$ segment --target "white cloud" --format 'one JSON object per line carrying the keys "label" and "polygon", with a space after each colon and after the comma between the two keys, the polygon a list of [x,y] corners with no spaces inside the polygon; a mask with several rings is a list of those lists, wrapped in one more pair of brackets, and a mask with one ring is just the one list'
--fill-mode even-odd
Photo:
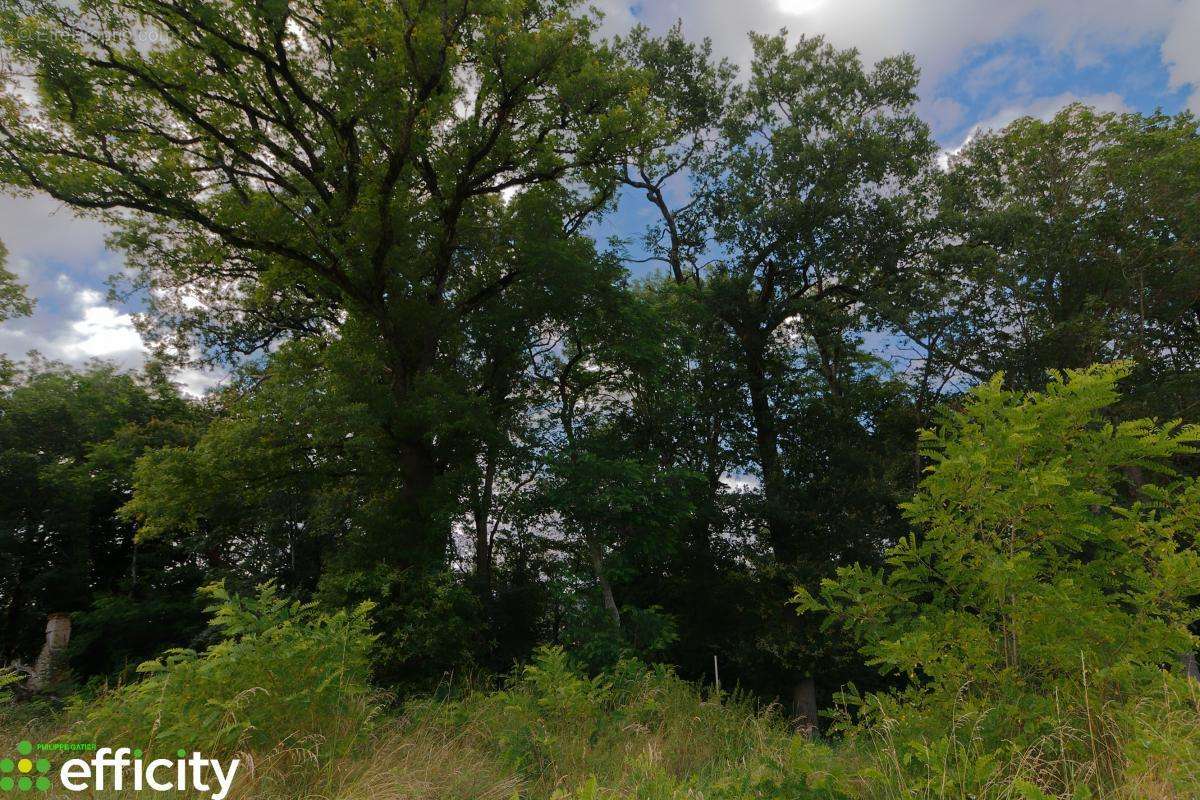
{"label": "white cloud", "polygon": [[125,366],[139,366],[145,356],[145,347],[134,325],[132,315],[106,304],[103,293],[91,287],[81,288],[68,274],[60,273],[51,278],[38,272],[26,259],[16,261],[16,272],[31,283],[31,293],[40,301],[32,317],[8,320],[0,329],[0,351],[18,359],[33,349],[48,357],[77,365],[95,357],[111,359]]}
{"label": "white cloud", "polygon": [[16,197],[0,195],[0,238],[14,258],[24,258],[36,263],[51,261],[61,264],[81,267],[102,275],[119,267],[120,258],[105,249],[104,242],[108,228],[96,220],[81,218],[60,203],[44,195],[35,195],[31,197]]}
{"label": "white cloud", "polygon": [[224,372],[194,368],[186,368],[175,371],[174,379],[182,388],[185,393],[194,397],[202,397],[209,391],[219,386],[227,376]]}
{"label": "white cloud", "polygon": [[[77,295],[77,299],[80,305],[85,307],[96,306],[102,302],[104,295],[99,291],[92,289],[82,289]],[[66,276],[59,276],[65,279]]]}
{"label": "white cloud", "polygon": [[965,106],[952,98],[938,97],[924,103],[923,117],[929,124],[934,131],[954,130],[958,128],[966,121],[967,111]]}
{"label": "white cloud", "polygon": [[761,488],[761,480],[758,476],[745,473],[744,472],[732,473],[722,473],[720,477],[721,483],[730,489],[736,492],[754,492]]}
{"label": "white cloud", "polygon": [[[135,369],[143,365],[148,352],[135,326],[133,316],[105,303],[103,294],[93,289],[79,289],[67,275],[60,274],[51,282],[54,287],[61,290],[61,295],[48,298],[67,309],[57,316],[46,315],[10,320],[0,327],[0,352],[18,359],[34,349],[48,358],[79,366],[94,358],[115,362],[121,367]],[[228,376],[224,371],[211,369],[185,368],[176,371],[174,378],[187,394],[197,397],[218,386]]]}
{"label": "white cloud", "polygon": [[[793,33],[823,33],[840,46],[857,46],[870,61],[902,51],[913,52],[934,81],[959,64],[961,56],[972,47],[1011,36],[1021,36],[1056,51],[1065,51],[1084,61],[1094,59],[1097,45],[1127,45],[1167,32],[1181,9],[1174,0],[1014,0],[755,0],[668,0],[639,4],[639,19],[660,30],[680,18],[691,36],[710,36],[719,51],[743,61],[749,50],[744,37],[749,30],[772,31],[786,25]],[[608,0],[607,8],[632,6]]]}
{"label": "white cloud", "polygon": [[626,0],[595,0],[590,4],[602,13],[603,19],[598,32],[602,37],[606,37],[624,32],[630,28],[638,21],[635,17],[632,7]]}
{"label": "white cloud", "polygon": [[776,0],[776,4],[780,11],[786,14],[796,16],[801,16],[814,13],[827,4],[828,0]]}
{"label": "white cloud", "polygon": [[957,146],[943,149],[937,156],[938,165],[944,170],[948,168],[951,157],[957,154],[980,132],[1001,129],[1017,119],[1028,116],[1044,120],[1048,120],[1064,107],[1076,102],[1091,106],[1103,112],[1121,112],[1129,110],[1123,98],[1112,92],[1101,94],[1079,96],[1069,92],[1064,92],[1053,96],[1037,97],[1022,103],[1013,103],[1005,106],[989,117],[973,125],[965,137]]}
{"label": "white cloud", "polygon": [[1173,88],[1191,87],[1192,91],[1189,103],[1192,112],[1200,113],[1200,0],[1188,0],[1181,5],[1175,24],[1164,40],[1162,47],[1163,57],[1169,68]]}
{"label": "white cloud", "polygon": [[[1048,56],[1067,55],[1081,66],[1097,63],[1110,51],[1164,39],[1163,52],[1176,85],[1200,86],[1200,0],[990,0],[688,0],[655,0],[638,4],[638,19],[658,31],[682,19],[686,36],[712,38],[716,52],[744,65],[749,61],[748,31],[773,32],[786,26],[792,34],[823,34],[838,47],[858,47],[867,63],[903,52],[913,52],[923,73],[922,97],[939,98],[943,81],[961,69],[966,59],[997,41],[1016,39]],[[1002,80],[1009,80],[1022,65],[999,53],[962,76],[968,93],[980,92]],[[949,120],[954,117],[944,101],[928,100],[920,108],[937,128],[938,114]],[[607,8],[631,8],[634,3],[606,0]],[[1039,76],[1026,76],[1031,83]]]}
{"label": "white cloud", "polygon": [[123,314],[108,306],[98,305],[86,308],[82,318],[70,326],[75,335],[62,346],[65,352],[89,357],[103,357],[126,356],[140,353],[145,349],[130,314]]}

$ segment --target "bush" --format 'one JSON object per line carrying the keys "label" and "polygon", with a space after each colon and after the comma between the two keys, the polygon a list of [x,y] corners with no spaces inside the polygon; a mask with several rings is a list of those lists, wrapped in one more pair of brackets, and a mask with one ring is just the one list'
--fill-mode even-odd
{"label": "bush", "polygon": [[[1066,797],[1115,785],[1129,758],[1124,749],[1142,733],[1128,709],[1154,695],[1187,696],[1183,683],[1160,670],[1194,645],[1186,626],[1196,616],[1188,599],[1200,591],[1200,559],[1190,545],[1200,510],[1200,483],[1175,479],[1170,460],[1192,453],[1200,430],[1173,423],[1161,426],[1148,420],[1114,423],[1105,417],[1127,368],[1111,366],[1067,373],[1053,380],[1044,394],[1022,396],[1002,389],[1000,377],[973,391],[967,405],[922,439],[933,465],[905,511],[917,532],[890,549],[883,572],[848,566],[823,584],[820,602],[801,592],[797,600],[809,610],[821,609],[857,636],[871,664],[908,682],[902,691],[860,697],[851,691],[843,698],[863,723],[848,729],[881,748],[881,778],[898,782],[912,796],[946,796],[947,787],[966,796],[1015,774],[1033,790]],[[1185,702],[1159,709],[1159,713],[1196,714]]]}
{"label": "bush", "polygon": [[362,731],[374,714],[367,682],[372,637],[369,633],[369,606],[330,615],[320,614],[311,606],[285,600],[267,583],[254,598],[229,595],[221,584],[205,588],[210,600],[211,625],[223,639],[203,653],[180,649],[170,650],[162,659],[142,664],[143,680],[108,691],[92,702],[77,701],[67,712],[74,721],[70,735],[78,739],[142,748],[151,753],[169,753],[181,747],[218,756],[241,751],[264,753],[282,746],[301,744],[313,748],[323,757],[340,755],[353,745],[353,738],[327,735],[341,723],[351,731]]}

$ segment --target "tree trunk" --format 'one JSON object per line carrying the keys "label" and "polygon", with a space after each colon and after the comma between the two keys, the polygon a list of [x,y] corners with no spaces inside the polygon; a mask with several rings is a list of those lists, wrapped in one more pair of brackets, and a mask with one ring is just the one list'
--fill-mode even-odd
{"label": "tree trunk", "polygon": [[787,524],[781,494],[784,482],[784,476],[779,457],[778,436],[774,411],[769,402],[765,367],[762,350],[756,341],[745,345],[747,360],[747,383],[750,395],[752,415],[755,431],[756,454],[762,474],[762,485],[764,516],[769,541],[778,563],[786,564],[793,563],[795,554],[787,535]]}
{"label": "tree trunk", "polygon": [[71,633],[71,623],[69,614],[49,614],[46,625],[46,638],[27,685],[27,689],[34,694],[51,685],[63,662]]}
{"label": "tree trunk", "polygon": [[604,606],[617,630],[621,630],[621,616],[611,586],[604,571],[602,555],[600,547],[595,541],[589,540],[588,545],[593,567],[602,592]]}
{"label": "tree trunk", "polygon": [[381,320],[380,330],[390,349],[389,367],[393,408],[384,426],[394,446],[399,489],[394,517],[395,523],[380,542],[380,549],[374,555],[382,562],[402,569],[415,568],[423,570],[443,566],[451,539],[451,526],[439,481],[445,471],[434,448],[429,429],[409,417],[413,386],[432,369],[437,359],[438,337],[435,326],[429,326],[416,342],[409,331],[396,329],[388,320]]}
{"label": "tree trunk", "polygon": [[803,677],[793,687],[793,717],[798,728],[806,735],[811,736],[816,734],[818,730],[818,708],[817,704],[815,682],[812,677]]}
{"label": "tree trunk", "polygon": [[446,556],[451,534],[449,519],[444,517],[438,483],[440,468],[430,448],[422,441],[405,441],[398,447],[400,486],[398,516],[399,541],[393,539],[384,556],[388,562],[402,568],[416,567],[423,568],[441,566]]}

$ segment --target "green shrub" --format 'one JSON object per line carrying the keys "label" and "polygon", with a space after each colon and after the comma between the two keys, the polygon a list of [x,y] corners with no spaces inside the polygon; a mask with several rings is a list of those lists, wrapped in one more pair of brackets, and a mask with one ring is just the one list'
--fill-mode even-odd
{"label": "green shrub", "polygon": [[274,586],[266,584],[254,598],[231,595],[220,584],[205,588],[210,600],[211,625],[223,639],[202,653],[178,649],[140,667],[146,678],[104,693],[92,702],[77,701],[68,712],[74,721],[70,735],[78,739],[144,748],[149,752],[171,752],[180,747],[224,755],[240,750],[268,752],[282,745],[313,747],[325,755],[338,755],[353,746],[351,739],[327,735],[339,725],[354,731],[362,730],[374,714],[367,682],[372,637],[368,632],[370,606],[330,615],[278,596]]}
{"label": "green shrub", "polygon": [[1200,558],[1190,546],[1200,511],[1200,483],[1175,479],[1170,460],[1192,453],[1200,432],[1196,427],[1140,421],[1112,423],[1105,414],[1127,369],[1120,365],[1070,372],[1053,380],[1045,393],[1023,396],[1003,390],[999,378],[973,391],[966,406],[922,438],[931,466],[914,500],[904,506],[916,532],[890,549],[882,572],[847,566],[823,585],[820,602],[800,593],[801,606],[823,610],[857,636],[871,663],[908,681],[905,690],[862,697],[850,692],[843,698],[864,722],[850,729],[884,754],[876,778],[900,783],[898,796],[935,797],[977,794],[1006,775],[1029,773],[1020,780],[1063,797],[1116,784],[1126,761],[1123,750],[1131,734],[1116,711],[1163,691],[1162,667],[1194,645],[1186,625],[1196,616],[1188,599],[1200,591]]}

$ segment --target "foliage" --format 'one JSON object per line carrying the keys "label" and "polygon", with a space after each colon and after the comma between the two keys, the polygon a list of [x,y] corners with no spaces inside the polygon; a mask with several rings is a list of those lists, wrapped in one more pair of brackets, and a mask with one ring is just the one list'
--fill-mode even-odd
{"label": "foliage", "polygon": [[[1080,106],[978,135],[939,170],[910,55],[868,63],[818,36],[754,35],[742,70],[674,27],[659,37],[642,27],[606,40],[598,14],[580,0],[271,0],[0,0],[0,189],[44,195],[107,224],[128,268],[114,286],[148,303],[138,325],[155,354],[144,370],[0,362],[0,658],[33,660],[48,612],[73,615],[72,670],[92,686],[129,679],[132,664],[174,646],[158,674],[75,710],[105,730],[178,739],[195,719],[215,746],[303,756],[287,737],[324,737],[347,767],[317,758],[317,795],[402,796],[800,796],[1099,792],[1191,763],[1191,736],[1160,759],[1144,706],[1165,665],[1191,648],[1197,506],[1192,427],[1137,418],[1197,419],[1200,135],[1193,115],[1105,114]],[[384,763],[366,765],[347,755],[372,705],[364,687],[369,672],[386,690],[439,693],[374,742]],[[809,714],[808,690],[826,707],[847,681],[849,783],[824,747],[788,737],[783,718]],[[766,703],[794,702],[777,720],[633,660],[666,662],[684,679],[741,686]],[[182,363],[225,366],[227,379],[203,400],[185,399],[166,376]],[[195,588],[216,580],[230,587],[218,624],[204,631]],[[0,319],[30,312],[21,286],[0,264]],[[1190,718],[1183,688],[1167,676],[1160,713],[1181,731]],[[785,601],[797,587],[845,625],[795,615]],[[499,694],[456,695],[463,682],[509,672],[518,672]],[[339,710],[321,674],[349,676]],[[332,659],[338,635],[354,642],[352,664]],[[193,681],[172,706],[152,693]],[[925,457],[936,464],[909,505]],[[948,407],[940,431],[917,438]],[[476,778],[452,762],[482,763]]]}
{"label": "foliage", "polygon": [[[85,628],[71,653],[71,665],[84,677],[120,669],[128,662],[138,663],[167,645],[184,644],[196,629],[193,593],[203,579],[190,555],[171,546],[139,545],[134,541],[136,528],[116,513],[132,489],[134,465],[141,454],[189,441],[203,422],[203,412],[180,397],[179,390],[151,366],[143,373],[126,373],[109,364],[94,363],[80,370],[34,358],[19,367],[10,384],[0,387],[0,495],[0,557],[8,567],[0,577],[0,658],[33,660],[44,637],[46,614],[87,612],[91,621],[102,623],[106,601],[134,603],[123,623],[136,623],[140,631],[106,639]],[[168,626],[152,624],[169,610],[179,614]]]}
{"label": "foliage", "polygon": [[484,629],[478,596],[463,581],[444,573],[399,572],[383,568],[378,569],[330,572],[323,580],[317,595],[318,602],[325,608],[353,608],[356,604],[371,603],[378,640],[373,651],[374,676],[383,684],[404,691],[429,691],[454,673],[469,673],[478,668],[477,660],[490,633]]}
{"label": "foliage", "polygon": [[344,755],[349,741],[311,741],[328,729],[329,723],[357,710],[359,727],[369,724],[374,714],[367,682],[372,636],[368,633],[370,606],[364,605],[349,613],[321,614],[313,607],[280,597],[275,587],[267,583],[252,598],[229,594],[221,584],[206,586],[211,626],[221,640],[203,652],[171,648],[160,659],[140,665],[144,679],[106,691],[92,702],[77,702],[69,711],[71,735],[90,741],[112,742],[166,754],[180,747],[227,755],[242,750],[265,754],[282,745],[307,743],[324,757]]}
{"label": "foliage", "polygon": [[[359,703],[341,703],[316,720],[308,721],[272,753],[254,753],[254,769],[240,772],[236,796],[272,800],[315,798],[403,800],[693,800],[700,797],[715,800],[960,800],[966,795],[982,800],[1189,800],[1200,786],[1200,700],[1169,681],[1130,706],[1094,708],[1090,717],[1061,724],[1023,749],[999,757],[972,728],[958,736],[921,743],[899,738],[900,722],[892,717],[859,736],[828,744],[794,733],[773,707],[758,708],[743,695],[716,695],[676,678],[671,670],[627,661],[589,678],[561,650],[547,649],[511,677],[500,690],[457,684],[451,696],[411,698],[395,718],[380,717],[364,728]],[[0,715],[0,733],[16,740],[28,735],[29,725]],[[1099,773],[1107,778],[1095,791],[1086,788]]]}
{"label": "foliage", "polygon": [[26,316],[32,313],[33,303],[25,296],[25,287],[16,282],[16,276],[6,269],[7,250],[0,242],[0,322],[13,317]]}
{"label": "foliage", "polygon": [[977,136],[953,159],[938,194],[941,207],[937,227],[944,241],[941,272],[950,282],[962,277],[968,284],[954,304],[952,327],[942,344],[960,356],[954,359],[980,376],[1002,369],[1021,388],[1041,388],[1049,369],[1083,368],[1094,363],[1126,359],[1134,362],[1136,379],[1127,384],[1138,415],[1188,416],[1200,344],[1195,335],[1193,298],[1200,276],[1195,247],[1200,239],[1197,210],[1200,140],[1193,115],[1105,113],[1074,103],[1047,120],[1021,118],[1002,130]]}
{"label": "foliage", "polygon": [[6,77],[0,97],[0,181],[19,191],[41,191],[106,218],[152,306],[144,332],[173,352],[235,363],[264,358],[282,343],[302,340],[316,356],[316,368],[339,383],[341,399],[357,407],[351,432],[368,438],[382,432],[387,487],[374,498],[388,522],[367,528],[363,559],[400,568],[438,568],[449,550],[455,506],[484,434],[497,421],[486,398],[507,399],[509,385],[524,367],[525,341],[562,311],[575,308],[593,276],[606,274],[582,228],[610,198],[613,157],[633,129],[636,77],[607,46],[592,39],[598,20],[575,0],[478,0],[336,6],[301,0],[265,6],[252,0],[106,1],[84,5],[52,0],[3,0],[0,25],[15,72],[36,75],[36,97]]}
{"label": "foliage", "polygon": [[[1175,480],[1170,461],[1191,452],[1200,430],[1174,422],[1161,426],[1147,420],[1113,422],[1105,416],[1118,397],[1117,383],[1130,369],[1119,365],[1056,374],[1044,393],[1027,395],[1003,389],[1000,377],[973,390],[963,409],[949,412],[941,428],[923,434],[924,453],[933,462],[915,498],[904,508],[916,531],[889,549],[884,570],[844,567],[822,585],[820,602],[801,591],[797,599],[809,610],[823,609],[857,639],[871,664],[904,677],[908,686],[898,692],[846,697],[868,730],[884,730],[906,759],[956,760],[971,769],[959,777],[963,791],[975,791],[991,778],[997,765],[1066,725],[1091,730],[1095,713],[1131,707],[1162,683],[1160,669],[1194,646],[1185,626],[1196,617],[1189,599],[1200,591],[1200,557],[1189,544],[1200,507],[1200,483]],[[1162,484],[1130,482],[1130,469],[1154,473]],[[1094,785],[1111,776],[1102,772],[1086,779]],[[969,758],[957,750],[969,745]]]}
{"label": "foliage", "polygon": [[0,704],[10,703],[13,697],[10,687],[20,682],[21,678],[20,673],[13,669],[8,668],[0,669]]}
{"label": "foliage", "polygon": [[643,798],[791,798],[834,800],[848,796],[837,791],[832,754],[827,748],[791,737],[775,716],[758,714],[744,697],[707,698],[664,667],[649,667],[629,659],[592,678],[581,673],[562,650],[542,649],[531,663],[514,674],[501,692],[471,691],[459,700],[429,700],[410,703],[396,728],[383,739],[379,758],[361,767],[338,797],[371,797],[524,798],[579,800],[602,797]]}

